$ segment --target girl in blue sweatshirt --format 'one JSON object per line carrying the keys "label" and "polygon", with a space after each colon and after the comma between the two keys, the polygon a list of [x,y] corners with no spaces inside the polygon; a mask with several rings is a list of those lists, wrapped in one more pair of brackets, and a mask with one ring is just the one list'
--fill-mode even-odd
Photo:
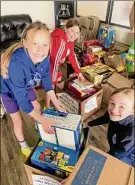
{"label": "girl in blue sweatshirt", "polygon": [[110,150],[108,153],[122,161],[134,167],[135,163],[134,158],[135,154],[135,150],[134,131],[134,125],[135,127],[134,120],[134,89],[127,88],[123,88],[117,90],[112,93],[109,103],[108,110],[103,116],[96,119],[88,123],[89,126],[94,126],[109,123],[108,132],[107,137],[108,135],[108,140],[110,148]]}
{"label": "girl in blue sweatshirt", "polygon": [[22,36],[22,41],[14,45],[9,48],[2,54],[1,67],[1,101],[5,109],[10,115],[12,119],[14,126],[14,132],[16,137],[20,144],[22,152],[25,156],[29,155],[31,151],[26,142],[25,139],[22,127],[22,120],[20,115],[19,110],[20,109],[32,117],[37,121],[38,120],[42,125],[45,132],[50,133],[50,134],[55,132],[51,126],[53,123],[47,120],[41,115],[40,106],[38,102],[33,88],[40,84],[47,93],[51,100],[55,106],[59,111],[65,111],[63,107],[61,107],[60,103],[57,99],[53,89],[50,74],[50,59],[48,55],[49,50],[50,46],[50,35],[46,25],[40,22],[34,22],[26,28]]}

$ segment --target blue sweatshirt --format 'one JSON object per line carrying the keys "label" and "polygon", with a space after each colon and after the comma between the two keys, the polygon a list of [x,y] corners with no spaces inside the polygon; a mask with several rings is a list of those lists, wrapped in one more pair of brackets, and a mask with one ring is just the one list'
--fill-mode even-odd
{"label": "blue sweatshirt", "polygon": [[27,94],[28,90],[33,88],[40,84],[44,89],[47,92],[53,89],[51,80],[50,71],[50,58],[48,57],[46,58],[41,62],[36,65],[34,64],[27,53],[24,48],[20,48],[15,51],[11,57],[8,72],[8,78],[6,79],[2,77],[1,78],[1,94],[5,94],[11,98],[17,101],[17,103],[21,109],[23,111],[28,114],[32,111],[34,107],[33,106]]}
{"label": "blue sweatshirt", "polygon": [[107,136],[110,148],[109,154],[129,164],[130,165],[134,166],[135,164],[134,158],[135,156],[135,149],[134,130],[134,125],[135,125],[134,121],[134,117],[135,116],[131,115],[120,121],[111,121],[109,115],[108,110],[104,115],[88,123],[88,125],[93,127],[94,126],[101,125],[109,123]]}

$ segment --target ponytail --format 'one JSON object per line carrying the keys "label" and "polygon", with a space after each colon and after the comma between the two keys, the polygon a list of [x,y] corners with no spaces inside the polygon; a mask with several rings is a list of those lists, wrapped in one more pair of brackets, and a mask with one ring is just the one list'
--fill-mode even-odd
{"label": "ponytail", "polygon": [[6,51],[1,54],[1,75],[5,78],[9,77],[8,76],[8,68],[10,60],[11,57],[14,51],[19,48],[22,48],[23,46],[22,42],[18,42],[20,43],[16,43],[8,48]]}

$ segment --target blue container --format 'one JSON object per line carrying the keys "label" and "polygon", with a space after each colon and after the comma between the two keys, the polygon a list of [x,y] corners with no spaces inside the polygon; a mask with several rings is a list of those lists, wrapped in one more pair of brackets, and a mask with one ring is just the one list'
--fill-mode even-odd
{"label": "blue container", "polygon": [[35,166],[52,174],[57,175],[58,170],[60,174],[64,174],[65,177],[67,173],[67,176],[71,173],[79,157],[80,151],[77,151],[65,148],[58,145],[56,145],[42,141],[40,141],[37,146],[31,157],[31,163]]}
{"label": "blue container", "polygon": [[100,40],[100,44],[103,48],[108,49],[114,46],[114,45],[116,38],[116,31],[113,29],[109,27],[107,27],[101,28],[103,27],[99,28],[98,37],[99,42]]}

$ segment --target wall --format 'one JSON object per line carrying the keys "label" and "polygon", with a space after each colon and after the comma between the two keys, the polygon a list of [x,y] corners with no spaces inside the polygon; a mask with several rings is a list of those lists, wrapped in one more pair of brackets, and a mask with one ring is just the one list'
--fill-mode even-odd
{"label": "wall", "polygon": [[54,7],[54,1],[1,1],[1,15],[18,14],[29,14],[31,17],[33,21],[38,20],[39,20],[46,23],[47,24],[49,28],[54,29],[55,27]]}
{"label": "wall", "polygon": [[[100,19],[100,20],[104,21],[106,17],[106,11],[108,2],[106,1],[77,1],[77,15],[85,16],[94,15],[99,17]],[[119,42],[126,44],[131,44],[131,42],[134,38],[134,35],[132,34],[130,29],[120,27],[111,25],[112,28],[116,30],[116,40]],[[126,1],[127,5],[129,2],[130,8],[131,10],[131,5],[133,2],[134,1],[128,2],[130,1]],[[126,14],[125,10],[123,10],[123,14],[126,15],[127,20],[128,19]],[[101,26],[106,26],[106,24],[101,24]],[[127,9],[129,13],[129,11],[127,8],[126,11]],[[120,8],[122,7],[118,7]],[[123,9],[119,9],[121,10]],[[122,4],[122,1],[121,2]]]}
{"label": "wall", "polygon": [[104,21],[106,20],[106,16],[108,4],[108,1],[77,1],[77,15],[81,16],[85,16],[94,15],[100,18],[100,20]]}

